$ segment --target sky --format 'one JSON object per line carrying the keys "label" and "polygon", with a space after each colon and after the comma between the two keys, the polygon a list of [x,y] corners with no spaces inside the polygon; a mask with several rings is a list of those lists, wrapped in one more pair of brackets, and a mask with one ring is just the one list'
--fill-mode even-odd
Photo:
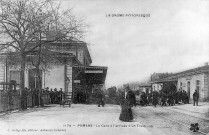
{"label": "sky", "polygon": [[[92,59],[92,66],[107,66],[108,68],[106,79],[106,87],[117,86],[134,81],[134,82],[143,80],[149,77],[153,73],[172,72],[174,73],[197,67],[202,66],[207,62],[209,62],[209,1],[205,0],[177,0],[173,1],[169,0],[63,0],[62,4],[63,8],[73,8],[72,13],[78,18],[84,18],[84,22],[89,25],[83,41],[87,42]],[[144,17],[124,16],[127,14],[150,14],[150,17]],[[111,16],[114,14],[123,14],[125,15],[122,17]],[[110,13],[110,17],[106,16]]]}

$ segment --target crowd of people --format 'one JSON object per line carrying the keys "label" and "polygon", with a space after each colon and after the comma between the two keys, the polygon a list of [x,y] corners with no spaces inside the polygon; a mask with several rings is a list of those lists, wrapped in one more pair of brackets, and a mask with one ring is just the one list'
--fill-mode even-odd
{"label": "crowd of people", "polygon": [[[51,89],[53,88],[49,89],[48,87],[44,89],[43,90],[42,88],[40,92],[37,88],[31,89],[25,88],[23,91],[24,98],[26,98],[25,102],[26,101],[27,101],[29,96],[33,97],[32,98],[31,103],[32,101],[32,107],[41,105],[42,107],[43,105],[44,100],[46,97],[49,102],[48,104],[59,104],[61,105],[65,100],[66,96],[61,87],[58,91],[57,88]],[[102,106],[103,108],[105,104],[105,96],[104,92],[100,89],[97,89],[99,90],[95,92],[95,96],[97,101],[98,107]],[[78,101],[78,92],[76,97],[77,98],[75,98],[77,102],[74,103],[77,103]],[[26,107],[27,105],[27,103],[23,103],[25,104]],[[39,96],[40,94],[40,98],[39,100]],[[81,99],[81,96],[80,97]]]}
{"label": "crowd of people", "polygon": [[[180,103],[189,104],[189,97],[186,91],[184,90],[175,91],[167,93],[162,91],[161,89],[161,91],[157,92],[159,91],[154,91],[150,93],[148,93],[142,92],[141,96],[140,97],[140,105],[144,106],[151,105],[155,106],[156,107],[158,105],[165,106],[169,105],[167,106],[173,106]],[[197,91],[193,94],[193,97],[194,101],[197,101],[199,97]]]}
{"label": "crowd of people", "polygon": [[56,87],[53,91],[51,88],[50,93],[51,104],[60,104],[64,97],[64,93],[61,87],[59,91],[58,91]]}
{"label": "crowd of people", "polygon": [[[171,106],[182,103],[187,104],[189,104],[189,97],[186,91],[184,90],[178,90],[180,91],[165,93],[167,92],[159,91],[154,91],[151,93],[145,94],[147,93],[143,92],[142,93],[140,97],[140,105],[144,106],[151,105],[155,106],[156,107],[157,105],[166,106]],[[121,95],[121,112],[119,118],[122,121],[129,122],[127,121],[132,121],[133,119],[132,109],[130,109],[134,106],[136,106],[136,97],[134,92],[128,87]],[[198,105],[199,94],[197,90],[195,90],[195,92],[193,94],[193,101],[194,99],[193,106]]]}
{"label": "crowd of people", "polygon": [[[44,103],[44,100],[46,100],[47,104],[60,104],[62,100],[63,96],[64,98],[64,93],[61,87],[59,91],[55,88],[54,90],[52,89],[49,90],[48,86],[47,88],[43,89],[40,90],[36,88],[32,89],[25,88],[23,92],[23,97],[26,98],[26,102],[28,97],[29,96],[31,96],[32,107],[41,105],[42,107]],[[28,105],[25,103],[24,103],[26,107]],[[40,100],[39,98],[40,96]]]}

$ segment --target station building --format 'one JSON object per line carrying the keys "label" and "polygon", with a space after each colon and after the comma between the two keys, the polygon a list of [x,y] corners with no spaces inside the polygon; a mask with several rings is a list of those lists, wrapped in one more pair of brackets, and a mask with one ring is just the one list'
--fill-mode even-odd
{"label": "station building", "polygon": [[[94,90],[98,87],[102,89],[105,87],[105,82],[107,71],[107,67],[99,66],[91,66],[92,60],[86,43],[82,41],[72,40],[64,40],[51,43],[48,46],[53,53],[55,57],[56,57],[62,61],[62,64],[57,64],[51,65],[51,68],[41,71],[41,85],[43,89],[47,87],[50,89],[55,89],[60,90],[61,88],[64,92],[69,94],[71,99],[75,102],[80,103],[91,102],[91,96]],[[19,67],[11,67],[6,64],[1,62],[0,65],[0,83],[2,84],[10,82],[11,80],[15,80],[17,84],[17,89],[20,82],[20,71]],[[28,63],[25,72],[25,87],[32,89],[36,87],[36,80],[37,74],[36,76],[35,68]],[[0,85],[2,91],[6,89],[4,85]]]}
{"label": "station building", "polygon": [[166,78],[160,79],[152,82],[152,86],[159,85],[160,83],[163,87],[163,83],[167,82],[171,82],[175,84],[177,90],[185,90],[187,93],[191,101],[192,99],[193,101],[193,94],[195,91],[196,89],[199,93],[199,100],[202,101],[209,101],[209,66],[207,62],[204,66],[199,67],[191,69],[176,73]]}

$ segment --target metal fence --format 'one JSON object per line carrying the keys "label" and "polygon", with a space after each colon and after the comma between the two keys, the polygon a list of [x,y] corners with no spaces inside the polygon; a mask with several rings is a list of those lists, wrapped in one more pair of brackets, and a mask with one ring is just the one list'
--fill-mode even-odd
{"label": "metal fence", "polygon": [[[20,99],[20,95],[17,91],[15,92],[8,93],[2,92],[0,92],[0,113],[2,112],[6,112],[15,110],[19,108]],[[34,105],[34,94],[33,96],[30,92],[27,96],[27,107],[33,107]],[[41,97],[43,104],[48,105],[46,104],[50,104],[50,97],[49,93],[43,93]]]}
{"label": "metal fence", "polygon": [[11,95],[10,95],[7,93],[5,93],[1,92],[0,95],[0,112],[12,111],[13,110],[18,109],[19,105],[19,95],[18,93],[14,93]]}

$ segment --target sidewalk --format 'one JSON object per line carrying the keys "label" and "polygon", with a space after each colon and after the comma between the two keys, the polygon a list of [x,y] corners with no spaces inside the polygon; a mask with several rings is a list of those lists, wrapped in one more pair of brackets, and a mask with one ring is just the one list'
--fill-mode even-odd
{"label": "sidewalk", "polygon": [[170,107],[167,107],[167,109],[182,113],[196,117],[207,120],[209,120],[209,102],[200,102],[199,101],[198,106],[193,106],[193,103],[187,104],[181,104]]}

